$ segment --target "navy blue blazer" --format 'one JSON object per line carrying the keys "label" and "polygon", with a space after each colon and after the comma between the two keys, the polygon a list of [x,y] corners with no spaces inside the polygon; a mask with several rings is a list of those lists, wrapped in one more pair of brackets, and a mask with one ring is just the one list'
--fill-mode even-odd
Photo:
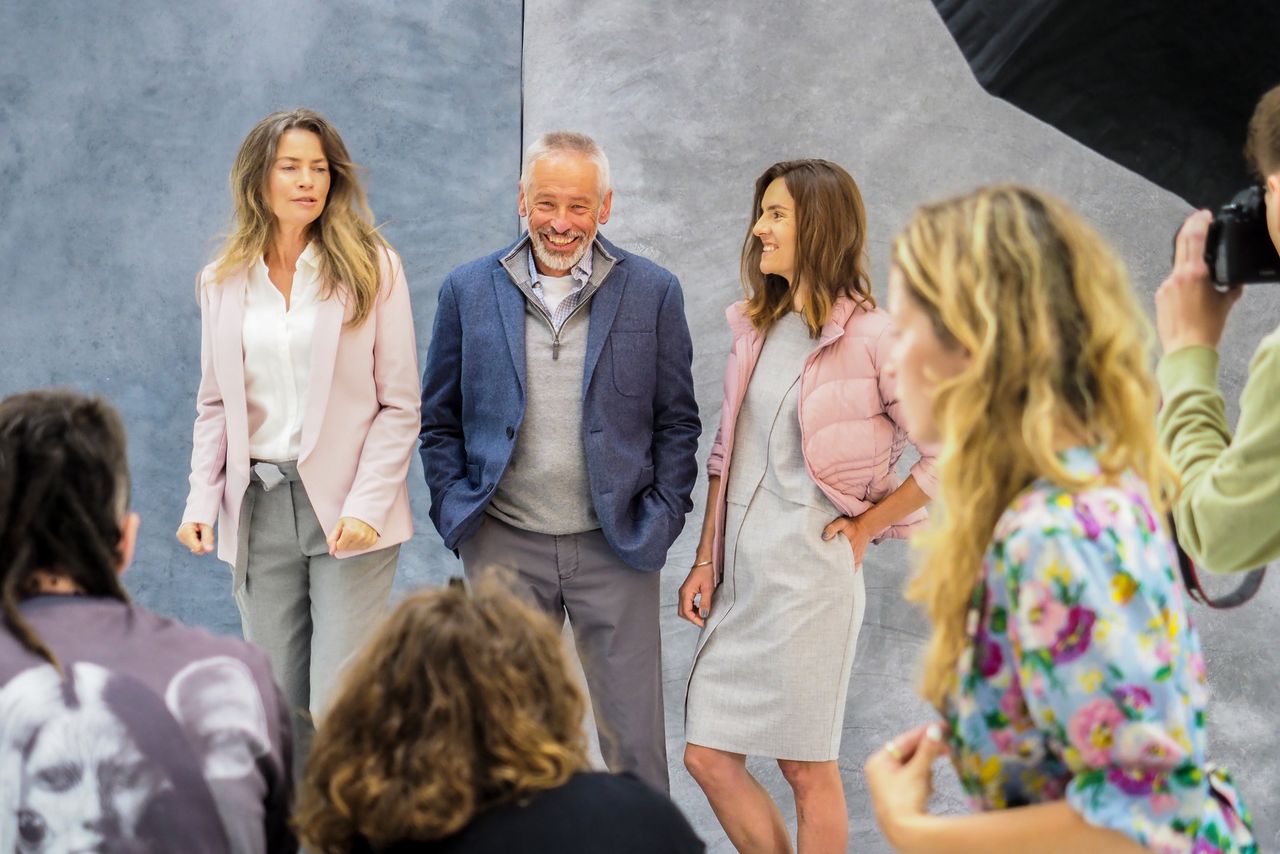
{"label": "navy blue blazer", "polygon": [[[607,541],[622,560],[639,570],[660,570],[692,507],[690,496],[697,477],[696,451],[701,428],[691,373],[692,347],[679,282],[672,272],[597,238],[616,262],[591,298],[583,382],[582,434],[593,505]],[[497,483],[507,469],[525,412],[525,296],[500,262],[518,243],[453,270],[441,287],[423,380],[420,451],[431,496],[430,517],[448,547],[454,550],[477,529]]]}

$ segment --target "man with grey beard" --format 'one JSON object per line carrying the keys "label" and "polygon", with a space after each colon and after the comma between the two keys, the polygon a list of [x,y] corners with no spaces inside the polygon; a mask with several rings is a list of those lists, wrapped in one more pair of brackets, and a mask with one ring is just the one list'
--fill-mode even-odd
{"label": "man with grey beard", "polygon": [[559,622],[569,616],[585,671],[605,760],[612,771],[629,771],[662,791],[668,790],[658,606],[659,574],[690,509],[700,425],[691,374],[692,349],[679,282],[668,270],[616,247],[597,233],[609,218],[612,199],[607,158],[596,142],[579,133],[555,132],[539,137],[525,152],[518,201],[529,228],[514,245],[454,270],[442,283],[423,383],[421,453],[431,497],[431,518],[447,546],[460,555],[468,579],[495,572]]}

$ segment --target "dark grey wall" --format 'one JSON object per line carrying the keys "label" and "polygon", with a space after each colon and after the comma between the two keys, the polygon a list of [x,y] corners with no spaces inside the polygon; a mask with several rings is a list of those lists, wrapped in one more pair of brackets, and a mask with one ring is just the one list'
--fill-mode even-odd
{"label": "dark grey wall", "polygon": [[[143,604],[225,633],[239,631],[224,565],[187,556],[172,538],[184,500],[199,341],[193,281],[230,214],[225,173],[245,131],[269,110],[308,104],[330,115],[369,174],[373,207],[407,264],[422,354],[440,279],[450,267],[511,240],[520,142],[521,3],[389,0],[172,3],[138,0],[115,8],[67,0],[0,3],[0,395],[31,386],[70,385],[107,394],[123,409],[130,430],[137,507],[145,518],[140,554],[127,583]],[[1004,178],[1037,184],[1069,199],[1117,243],[1147,301],[1166,271],[1171,233],[1186,212],[1182,203],[979,90],[927,0],[809,0],[804,4],[598,0],[529,0],[524,42],[526,134],[569,125],[596,135],[611,154],[617,191],[609,236],[673,269],[684,282],[696,349],[695,376],[709,442],[719,415],[721,371],[728,344],[722,309],[738,295],[737,262],[755,175],[778,158],[821,155],[842,163],[859,179],[869,207],[872,272],[882,294],[888,241],[918,201]],[[1234,770],[1256,815],[1263,849],[1280,841],[1280,752],[1271,722],[1280,703],[1280,681],[1266,639],[1275,629],[1280,586],[1271,581],[1256,604],[1224,617],[1196,608],[1215,694],[1211,715],[1211,753]],[[869,750],[926,714],[911,683],[926,626],[899,594],[910,564],[905,546],[890,543],[867,560],[869,605],[855,668],[842,755],[857,851],[887,851],[872,823],[859,769]],[[730,850],[697,788],[680,768],[683,691],[695,630],[668,616],[663,631],[673,795],[718,852]],[[1224,384],[1233,407],[1257,339],[1280,319],[1280,289],[1259,289],[1234,314],[1224,349]],[[426,519],[426,498],[416,460],[410,475],[418,534],[402,551],[399,586],[437,582],[457,568]],[[671,614],[701,520],[694,512],[664,577],[664,613]],[[795,812],[775,767],[751,762],[792,820]],[[943,809],[959,808],[953,774],[938,774]]]}
{"label": "dark grey wall", "polygon": [[[737,265],[755,177],[774,160],[815,155],[840,162],[858,179],[868,205],[870,252],[876,293],[883,295],[889,241],[917,203],[997,180],[1018,180],[1052,190],[1087,215],[1122,252],[1146,304],[1169,267],[1172,233],[1188,211],[1180,201],[1005,103],[988,97],[978,86],[928,0],[817,0],[783,5],[714,1],[695,4],[674,0],[537,0],[528,4],[525,46],[525,128],[530,135],[567,124],[597,136],[610,155],[616,189],[610,238],[671,268],[683,282],[695,345],[695,371],[705,430],[704,459],[719,416],[721,373],[729,342],[722,311],[739,293]],[[1215,694],[1210,721],[1211,757],[1232,767],[1256,815],[1263,848],[1280,841],[1280,748],[1271,734],[1280,691],[1274,657],[1263,654],[1280,602],[1280,585],[1271,580],[1257,603],[1225,617],[1196,608]],[[860,770],[866,756],[896,732],[926,718],[912,682],[927,626],[899,594],[910,565],[906,547],[895,544],[877,549],[866,563],[869,602],[852,680],[841,759],[854,827],[850,846],[857,851],[888,851],[873,824]],[[701,513],[695,513],[674,550],[664,578],[665,650],[670,753],[678,766],[682,740],[683,689],[696,629],[675,619],[676,590],[691,560]],[[1233,317],[1224,349],[1224,389],[1237,398],[1253,347],[1280,319],[1280,287],[1251,292]],[[691,778],[673,767],[673,793],[717,852],[731,850]],[[786,785],[768,763],[753,764],[788,816],[795,816]],[[554,58],[570,21],[582,72],[568,74]],[[953,774],[938,773],[944,807],[958,808]]]}
{"label": "dark grey wall", "polygon": [[[520,154],[520,1],[398,0],[173,3],[159,0],[112,4],[43,0],[0,4],[0,355],[0,395],[32,386],[65,385],[105,394],[122,409],[130,433],[135,503],[144,520],[139,555],[126,580],[136,599],[151,607],[227,634],[240,631],[224,563],[187,555],[173,538],[184,503],[198,367],[199,325],[193,282],[230,218],[227,172],[237,149],[252,124],[271,111],[302,105],[318,108],[336,124],[356,160],[367,167],[372,206],[387,236],[404,258],[419,332],[419,352],[424,354],[439,283],[450,267],[509,241],[516,230],[515,193]],[[400,586],[440,580],[456,566],[428,522],[420,466],[416,459],[410,475],[418,534],[402,551]]]}

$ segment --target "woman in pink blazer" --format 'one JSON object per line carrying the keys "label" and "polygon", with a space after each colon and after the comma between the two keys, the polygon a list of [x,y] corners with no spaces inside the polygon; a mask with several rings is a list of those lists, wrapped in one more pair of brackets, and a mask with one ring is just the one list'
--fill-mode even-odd
{"label": "woman in pink blazer", "polygon": [[[353,163],[337,131],[319,113],[299,109],[270,115],[257,124],[241,146],[231,176],[235,207],[234,228],[216,260],[202,271],[197,284],[202,317],[201,372],[194,431],[189,496],[177,538],[197,555],[215,550],[214,521],[219,529],[218,556],[233,566],[233,589],[246,639],[263,646],[293,709],[314,714],[322,710],[336,673],[386,607],[400,546],[413,532],[405,478],[419,430],[419,397],[415,343],[408,289],[399,258],[377,232]],[[309,719],[302,714],[297,755],[304,758]]]}
{"label": "woman in pink blazer", "polygon": [[904,536],[924,520],[924,507],[935,486],[931,455],[925,453],[904,482],[895,472],[907,440],[893,383],[883,369],[892,343],[889,318],[875,306],[864,265],[865,213],[859,190],[847,171],[824,160],[775,163],[757,180],[751,225],[744,245],[742,273],[748,297],[727,311],[733,342],[726,370],[720,426],[708,465],[708,504],[694,565],[679,592],[679,615],[702,627],[687,690],[685,761],[739,852],[789,852],[792,843],[778,807],[745,767],[748,754],[775,759],[795,794],[800,852],[845,851],[848,817],[837,760],[854,651],[865,603],[862,562],[869,543]]}

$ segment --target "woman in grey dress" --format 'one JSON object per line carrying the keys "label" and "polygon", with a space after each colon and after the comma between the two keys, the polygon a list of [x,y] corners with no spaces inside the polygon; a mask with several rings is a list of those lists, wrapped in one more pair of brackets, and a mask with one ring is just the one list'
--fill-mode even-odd
{"label": "woman in grey dress", "polygon": [[924,520],[923,508],[936,483],[927,451],[904,482],[894,472],[907,440],[890,378],[880,375],[891,344],[888,317],[875,306],[864,264],[865,212],[858,188],[845,169],[823,160],[776,163],[756,181],[752,224],[743,249],[743,278],[748,297],[727,312],[734,339],[727,366],[720,427],[709,464],[708,504],[695,563],[680,591],[679,614],[702,628],[691,672],[686,705],[686,765],[704,791],[733,844],[742,852],[790,852],[791,840],[776,803],[745,768],[747,754],[775,758],[794,793],[798,819],[798,847],[801,852],[845,851],[849,820],[837,763],[847,689],[865,601],[861,561],[869,543],[906,535]]}

